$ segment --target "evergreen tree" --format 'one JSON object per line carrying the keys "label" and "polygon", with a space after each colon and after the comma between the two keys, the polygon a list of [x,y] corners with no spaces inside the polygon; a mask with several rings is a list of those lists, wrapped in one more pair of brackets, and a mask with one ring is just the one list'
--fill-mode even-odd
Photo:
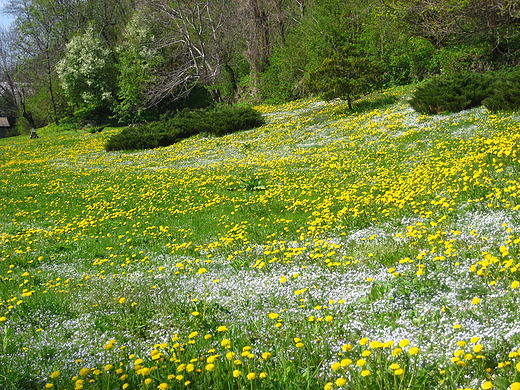
{"label": "evergreen tree", "polygon": [[309,84],[312,90],[320,94],[322,98],[329,100],[336,98],[347,99],[349,109],[352,110],[352,102],[354,98],[372,91],[378,88],[382,85],[381,70],[379,66],[360,54],[351,46],[347,45],[338,50],[330,57],[324,60],[321,65],[310,73]]}

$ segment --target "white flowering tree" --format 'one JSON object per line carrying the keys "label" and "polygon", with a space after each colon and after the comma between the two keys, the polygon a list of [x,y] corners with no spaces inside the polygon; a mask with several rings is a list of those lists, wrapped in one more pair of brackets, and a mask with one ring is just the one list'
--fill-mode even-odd
{"label": "white flowering tree", "polygon": [[57,64],[56,69],[62,86],[69,103],[76,109],[103,106],[107,107],[111,105],[113,100],[116,82],[116,72],[112,52],[104,44],[92,27],[89,27],[84,34],[75,37],[67,44],[64,58]]}

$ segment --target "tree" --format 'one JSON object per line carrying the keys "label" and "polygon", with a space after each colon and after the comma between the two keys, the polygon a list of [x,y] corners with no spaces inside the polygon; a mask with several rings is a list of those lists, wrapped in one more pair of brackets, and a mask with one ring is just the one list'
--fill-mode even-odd
{"label": "tree", "polygon": [[15,78],[16,64],[15,57],[13,52],[14,42],[14,37],[12,32],[0,28],[0,116],[7,116],[10,122],[13,126],[20,110],[20,97],[19,92]]}
{"label": "tree", "polygon": [[365,94],[379,88],[382,83],[380,78],[381,74],[381,70],[379,66],[371,61],[367,58],[362,56],[350,45],[346,45],[339,49],[331,56],[323,61],[319,67],[315,69],[310,73],[309,84],[311,89],[319,93],[322,98],[329,100],[336,98],[347,99],[349,109],[352,110],[352,101],[357,96]]}
{"label": "tree", "polygon": [[[161,64],[157,65],[154,74],[154,83],[146,92],[145,96],[148,106],[157,104],[168,97],[180,98],[186,96],[195,85],[215,86],[221,77],[223,68],[231,69],[231,60],[235,52],[236,40],[234,25],[237,19],[232,3],[226,0],[181,0],[177,1],[157,0],[144,0],[146,16],[154,21],[151,30],[155,36],[153,49],[161,56]],[[218,102],[221,98],[218,89],[210,88],[213,98]]]}
{"label": "tree", "polygon": [[137,13],[132,20],[128,23],[122,36],[122,40],[120,44],[117,48],[118,60],[117,64],[118,72],[118,90],[117,94],[118,100],[114,108],[117,116],[122,123],[132,123],[141,122],[145,119],[143,116],[147,106],[145,95],[147,88],[154,82],[153,70],[155,66],[159,64],[159,57],[156,50],[153,49],[154,40],[153,36],[143,21],[140,13]]}
{"label": "tree", "polygon": [[91,107],[110,107],[114,99],[116,72],[111,52],[96,33],[93,27],[89,27],[84,34],[74,37],[66,46],[65,56],[56,66],[57,71],[66,97],[71,105],[76,109],[87,109]]}

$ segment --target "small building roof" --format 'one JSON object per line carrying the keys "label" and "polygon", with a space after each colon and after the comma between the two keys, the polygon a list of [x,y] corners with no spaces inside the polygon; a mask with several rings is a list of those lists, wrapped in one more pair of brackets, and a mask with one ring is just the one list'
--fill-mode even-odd
{"label": "small building roof", "polygon": [[0,127],[10,127],[10,125],[8,119],[5,117],[0,117]]}

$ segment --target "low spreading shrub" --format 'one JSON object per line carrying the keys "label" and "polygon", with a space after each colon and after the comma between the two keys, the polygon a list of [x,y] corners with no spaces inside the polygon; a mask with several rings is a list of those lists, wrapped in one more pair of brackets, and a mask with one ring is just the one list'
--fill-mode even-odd
{"label": "low spreading shrub", "polygon": [[436,76],[428,80],[418,87],[409,103],[417,111],[424,114],[437,114],[445,112],[456,112],[475,107],[480,106],[483,100],[489,96],[491,92],[491,86],[495,77],[488,73],[484,74],[473,72],[461,72],[463,73]]}
{"label": "low spreading shrub", "polygon": [[249,107],[226,106],[222,105],[208,109],[191,110],[187,109],[180,111],[174,117],[135,128],[129,127],[124,129],[119,133],[109,138],[105,146],[106,151],[149,149],[170,145],[188,137],[203,133],[219,136],[257,127],[264,123],[262,115],[257,111]]}
{"label": "low spreading shrub", "polygon": [[508,111],[520,109],[520,71],[517,70],[512,72],[503,74],[493,83],[490,95],[483,101],[483,105],[488,109],[492,111]]}

